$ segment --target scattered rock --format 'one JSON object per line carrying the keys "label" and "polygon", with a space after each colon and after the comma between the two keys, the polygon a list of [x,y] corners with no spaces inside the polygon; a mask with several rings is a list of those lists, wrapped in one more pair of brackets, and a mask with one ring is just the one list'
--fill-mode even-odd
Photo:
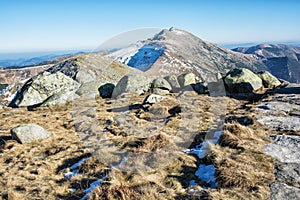
{"label": "scattered rock", "polygon": [[149,91],[151,84],[152,80],[150,77],[143,75],[126,75],[119,81],[115,88],[112,96],[114,97],[118,96],[123,93],[133,93],[139,95],[143,94],[145,92]]}
{"label": "scattered rock", "polygon": [[297,187],[300,187],[300,163],[276,163],[275,166],[275,176],[278,181],[288,183]]}
{"label": "scattered rock", "polygon": [[146,104],[153,104],[161,101],[165,99],[165,97],[160,95],[152,94],[149,95],[145,98],[143,103]]}
{"label": "scattered rock", "polygon": [[172,88],[168,81],[162,78],[157,78],[153,80],[152,85],[151,87],[153,88],[157,88],[166,90],[171,91],[172,89]]}
{"label": "scattered rock", "polygon": [[234,69],[228,72],[224,79],[224,82],[226,87],[229,92],[236,93],[251,93],[254,91],[261,89],[263,85],[262,82],[261,78],[260,78],[255,74],[251,71],[245,68],[240,68],[242,69]]}
{"label": "scattered rock", "polygon": [[196,78],[195,74],[191,73],[185,73],[180,75],[179,75],[177,79],[178,79],[179,84],[181,87],[185,87],[190,85],[192,84],[196,84]]}
{"label": "scattered rock", "polygon": [[273,130],[282,131],[296,131],[300,130],[300,118],[293,116],[288,117],[274,116],[271,115],[267,116],[259,116],[257,121],[262,124],[266,125],[269,129]]}
{"label": "scattered rock", "polygon": [[171,86],[172,87],[172,91],[175,92],[179,91],[180,87],[180,84],[179,83],[176,75],[171,75],[164,78],[164,79],[168,81],[168,82]]}
{"label": "scattered rock", "polygon": [[295,200],[300,199],[300,189],[299,189],[295,187],[290,186],[286,184],[277,182],[275,182],[271,184],[270,189],[271,197],[270,195],[270,200]]}
{"label": "scattered rock", "polygon": [[107,83],[103,85],[98,89],[101,97],[104,98],[111,98],[114,90],[115,89],[115,85],[111,83]]}
{"label": "scattered rock", "polygon": [[70,93],[75,92],[80,88],[80,84],[69,77],[60,72],[52,74],[46,71],[30,79],[21,89],[17,94],[15,99],[11,103],[12,106],[19,106],[17,107],[26,106],[30,106],[37,105],[43,103],[47,99],[55,94],[62,92],[65,93]]}
{"label": "scattered rock", "polygon": [[272,139],[273,143],[269,144],[266,145],[263,150],[265,153],[277,159],[281,162],[290,163],[300,163],[300,150],[299,152],[300,146],[300,136],[282,135],[271,135],[270,138]]}
{"label": "scattered rock", "polygon": [[267,88],[274,89],[280,86],[281,86],[281,82],[274,76],[269,72],[265,71],[263,72],[261,72],[257,74],[262,80],[264,87]]}
{"label": "scattered rock", "polygon": [[51,134],[42,127],[38,125],[34,124],[24,124],[26,125],[21,125],[11,130],[11,132],[12,138],[18,141],[23,144],[27,143],[31,143],[31,142],[43,139],[45,139],[51,136]]}

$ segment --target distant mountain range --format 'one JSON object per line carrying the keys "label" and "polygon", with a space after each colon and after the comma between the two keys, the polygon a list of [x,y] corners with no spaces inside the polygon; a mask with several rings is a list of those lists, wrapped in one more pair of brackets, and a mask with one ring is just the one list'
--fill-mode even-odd
{"label": "distant mountain range", "polygon": [[10,59],[4,59],[0,60],[0,66],[5,67],[21,67],[28,66],[41,65],[45,63],[43,62],[47,62],[47,64],[50,64],[51,60],[55,61],[55,58],[63,57],[67,57],[80,54],[82,54],[85,52],[75,52],[77,53],[59,54],[52,54],[41,56],[34,57],[30,58]]}
{"label": "distant mountain range", "polygon": [[280,78],[293,82],[300,83],[300,47],[293,46],[281,44],[261,44],[256,46],[248,47],[242,47],[231,49],[234,51],[256,56],[258,60],[261,60],[271,73]]}

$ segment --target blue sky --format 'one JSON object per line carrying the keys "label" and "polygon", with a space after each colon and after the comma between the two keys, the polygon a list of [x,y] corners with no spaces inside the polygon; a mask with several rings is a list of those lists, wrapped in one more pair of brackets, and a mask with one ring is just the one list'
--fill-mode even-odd
{"label": "blue sky", "polygon": [[138,1],[130,0],[111,0],[105,1],[97,0],[22,0],[2,0],[0,4],[0,53],[46,51],[73,49],[93,49],[113,36],[123,32],[146,27],[168,28],[172,26],[187,30],[205,40],[217,43],[241,43],[252,42],[257,43],[274,41],[275,42],[300,42],[300,31],[299,20],[300,0],[189,0],[178,1],[174,0],[142,0]]}

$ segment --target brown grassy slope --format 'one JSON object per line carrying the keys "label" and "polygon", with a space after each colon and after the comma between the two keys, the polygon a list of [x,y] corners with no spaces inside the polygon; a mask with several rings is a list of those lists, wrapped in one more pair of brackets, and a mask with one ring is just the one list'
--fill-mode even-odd
{"label": "brown grassy slope", "polygon": [[[0,156],[0,199],[78,199],[84,195],[83,191],[94,181],[102,177],[106,174],[111,174],[103,184],[90,198],[95,199],[193,199],[202,198],[225,199],[260,198],[267,196],[267,185],[272,179],[270,172],[270,165],[272,161],[260,152],[262,145],[268,141],[265,139],[267,132],[261,131],[257,134],[252,130],[263,130],[262,127],[256,126],[246,127],[235,123],[227,125],[221,147],[214,147],[209,160],[200,160],[195,157],[182,153],[176,154],[158,165],[156,170],[146,171],[139,173],[115,170],[111,173],[111,169],[94,157],[83,163],[80,169],[81,175],[68,179],[64,178],[65,169],[91,153],[84,146],[88,143],[75,133],[74,124],[77,119],[73,118],[72,113],[80,108],[70,104],[48,108],[40,108],[35,111],[28,111],[24,108],[14,109],[8,109],[0,111],[0,133],[2,140]],[[131,106],[132,110],[128,114],[129,120],[120,125],[116,119],[122,117],[121,112],[117,112],[118,109],[132,105],[140,104],[145,96],[137,97],[130,96],[121,101],[97,99],[92,106],[96,112],[95,117],[98,121],[97,127],[102,131],[105,127],[110,131],[105,133],[118,148],[125,151],[134,152],[139,156],[145,153],[154,153],[169,145],[173,150],[174,137],[186,138],[185,133],[194,132],[193,138],[196,143],[201,142],[205,133],[210,127],[214,127],[215,120],[210,107],[212,101],[210,97],[188,94],[185,98],[181,97],[176,99],[171,95],[164,101],[148,108],[149,112],[138,106]],[[187,195],[188,182],[193,179],[200,184],[204,184],[194,175],[200,162],[213,162],[217,168],[220,185],[220,189],[196,195]],[[30,144],[22,145],[8,139],[10,129],[24,123],[37,123],[54,134],[51,138]],[[228,99],[228,115],[246,115],[243,109],[236,109],[241,102]],[[95,139],[102,133],[92,133],[90,138]],[[163,123],[164,116],[171,116],[167,124]],[[178,99],[181,100],[180,107],[184,110],[178,111]],[[175,143],[185,145],[195,145],[191,139],[187,144]],[[135,128],[125,126],[134,122]],[[83,105],[82,114],[86,110]],[[238,113],[234,110],[242,111],[244,113]],[[106,125],[106,121],[110,121],[110,125]],[[144,164],[140,158],[141,166]],[[71,188],[76,189],[73,193]]]}

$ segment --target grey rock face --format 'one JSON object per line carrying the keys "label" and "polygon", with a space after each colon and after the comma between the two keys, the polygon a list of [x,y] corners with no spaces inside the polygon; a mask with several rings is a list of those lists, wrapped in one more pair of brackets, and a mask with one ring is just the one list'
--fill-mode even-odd
{"label": "grey rock face", "polygon": [[224,79],[224,82],[227,87],[227,91],[234,93],[251,93],[254,91],[259,90],[263,86],[261,78],[260,78],[255,74],[251,71],[245,68],[241,68],[243,69],[234,69],[228,72]]}
{"label": "grey rock face", "polygon": [[275,116],[269,115],[271,116],[262,116],[258,117],[258,122],[265,125],[272,130],[283,131],[296,131],[300,130],[300,118],[293,116],[287,117]]}
{"label": "grey rock face", "polygon": [[162,89],[158,88],[152,88],[151,91],[151,93],[159,95],[166,95],[170,93],[169,90]]}
{"label": "grey rock face", "polygon": [[100,94],[99,93],[98,89],[101,85],[105,84],[101,81],[92,81],[84,83],[80,86],[80,88],[76,91],[76,95],[77,94],[80,96],[88,98],[94,98],[99,97]]}
{"label": "grey rock face", "polygon": [[115,97],[123,93],[133,93],[139,95],[140,95],[149,90],[151,86],[152,80],[150,77],[143,75],[126,75],[119,81],[115,88],[112,96]]}
{"label": "grey rock face", "polygon": [[62,91],[64,92],[60,92],[53,95],[44,101],[41,105],[42,106],[53,106],[61,104],[64,104],[75,99],[79,98],[79,94],[78,96],[74,91],[69,92],[71,91],[66,92]]}
{"label": "grey rock face", "polygon": [[269,144],[266,145],[263,150],[265,153],[277,159],[281,162],[290,163],[300,163],[300,136],[280,135],[271,135],[270,138],[272,139],[273,143]]}
{"label": "grey rock face", "polygon": [[291,184],[295,186],[300,187],[300,163],[276,163],[275,166],[275,176],[277,180],[281,182],[285,182]]}
{"label": "grey rock face", "polygon": [[27,124],[25,125],[21,125],[11,130],[11,132],[12,138],[18,141],[23,144],[27,143],[31,143],[31,142],[43,139],[45,139],[51,136],[51,134],[42,127],[38,125],[34,124]]}
{"label": "grey rock face", "polygon": [[287,184],[275,182],[271,184],[270,189],[271,194],[270,199],[271,200],[296,200],[300,199],[300,189],[299,189],[295,187],[289,186]]}
{"label": "grey rock face", "polygon": [[60,72],[52,74],[48,72],[44,72],[30,79],[22,88],[18,93],[16,97],[11,103],[19,107],[24,106],[31,106],[43,103],[47,99],[55,94],[62,92],[69,93],[67,92],[73,93],[77,91],[80,86],[80,84],[69,77]]}

